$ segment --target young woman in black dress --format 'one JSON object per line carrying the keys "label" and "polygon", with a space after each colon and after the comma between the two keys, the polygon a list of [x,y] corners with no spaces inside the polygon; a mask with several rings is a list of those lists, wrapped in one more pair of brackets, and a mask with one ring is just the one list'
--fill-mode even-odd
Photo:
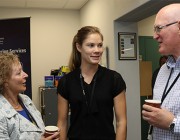
{"label": "young woman in black dress", "polygon": [[[66,140],[68,136],[70,140],[126,140],[126,127],[127,123],[126,112],[126,102],[125,95],[126,85],[123,79],[120,74],[115,71],[106,68],[99,65],[103,51],[103,36],[98,28],[93,26],[86,26],[79,29],[73,40],[73,44],[72,53],[69,65],[71,72],[66,75],[60,79],[57,89],[58,95],[58,126],[61,132],[60,137],[61,140]],[[69,109],[71,110],[70,121],[70,126],[68,130],[68,115]],[[113,123],[114,115],[115,111],[116,125],[116,134]]]}

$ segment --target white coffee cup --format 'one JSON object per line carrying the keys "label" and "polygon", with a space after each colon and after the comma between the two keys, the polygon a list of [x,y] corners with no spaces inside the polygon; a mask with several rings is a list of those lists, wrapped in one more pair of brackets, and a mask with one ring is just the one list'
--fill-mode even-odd
{"label": "white coffee cup", "polygon": [[45,129],[45,135],[44,133],[45,138],[50,136],[54,134],[54,133],[59,131],[59,128],[56,126],[46,126]]}
{"label": "white coffee cup", "polygon": [[145,100],[145,104],[158,108],[160,108],[161,104],[161,100],[147,99]]}

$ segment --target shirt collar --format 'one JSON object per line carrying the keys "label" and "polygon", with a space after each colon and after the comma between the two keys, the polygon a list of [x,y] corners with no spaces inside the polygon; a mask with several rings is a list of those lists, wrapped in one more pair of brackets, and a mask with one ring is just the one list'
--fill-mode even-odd
{"label": "shirt collar", "polygon": [[166,64],[168,68],[172,68],[175,69],[180,70],[180,58],[179,56],[177,60],[175,60],[173,56],[168,56],[168,60],[167,60]]}

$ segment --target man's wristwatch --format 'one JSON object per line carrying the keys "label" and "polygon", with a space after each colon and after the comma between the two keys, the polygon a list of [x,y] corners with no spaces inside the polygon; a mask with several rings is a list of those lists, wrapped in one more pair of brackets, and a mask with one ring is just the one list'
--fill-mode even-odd
{"label": "man's wristwatch", "polygon": [[169,131],[170,129],[171,133],[174,133],[175,121],[176,123],[177,118],[174,118],[172,122],[169,126]]}

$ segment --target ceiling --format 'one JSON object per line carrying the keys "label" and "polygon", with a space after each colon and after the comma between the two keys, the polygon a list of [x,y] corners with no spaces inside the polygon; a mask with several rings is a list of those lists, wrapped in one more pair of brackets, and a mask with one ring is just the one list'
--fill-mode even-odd
{"label": "ceiling", "polygon": [[6,8],[30,8],[47,9],[61,9],[74,10],[78,10],[85,5],[88,0],[0,0],[0,9],[1,7]]}
{"label": "ceiling", "polygon": [[160,9],[166,5],[173,3],[180,3],[180,0],[151,0],[147,2],[139,7],[138,7],[135,9],[124,15],[117,19],[118,21],[129,22],[137,22],[143,19],[153,15],[157,13],[159,10]]}
{"label": "ceiling", "polygon": [[[78,10],[86,4],[89,0],[0,0],[0,8],[29,8],[48,9],[57,9],[74,10]],[[149,0],[149,1],[126,14],[117,19],[118,21],[131,22],[136,22],[148,17],[157,13],[159,9],[168,4],[176,2],[180,3],[180,0]]]}

